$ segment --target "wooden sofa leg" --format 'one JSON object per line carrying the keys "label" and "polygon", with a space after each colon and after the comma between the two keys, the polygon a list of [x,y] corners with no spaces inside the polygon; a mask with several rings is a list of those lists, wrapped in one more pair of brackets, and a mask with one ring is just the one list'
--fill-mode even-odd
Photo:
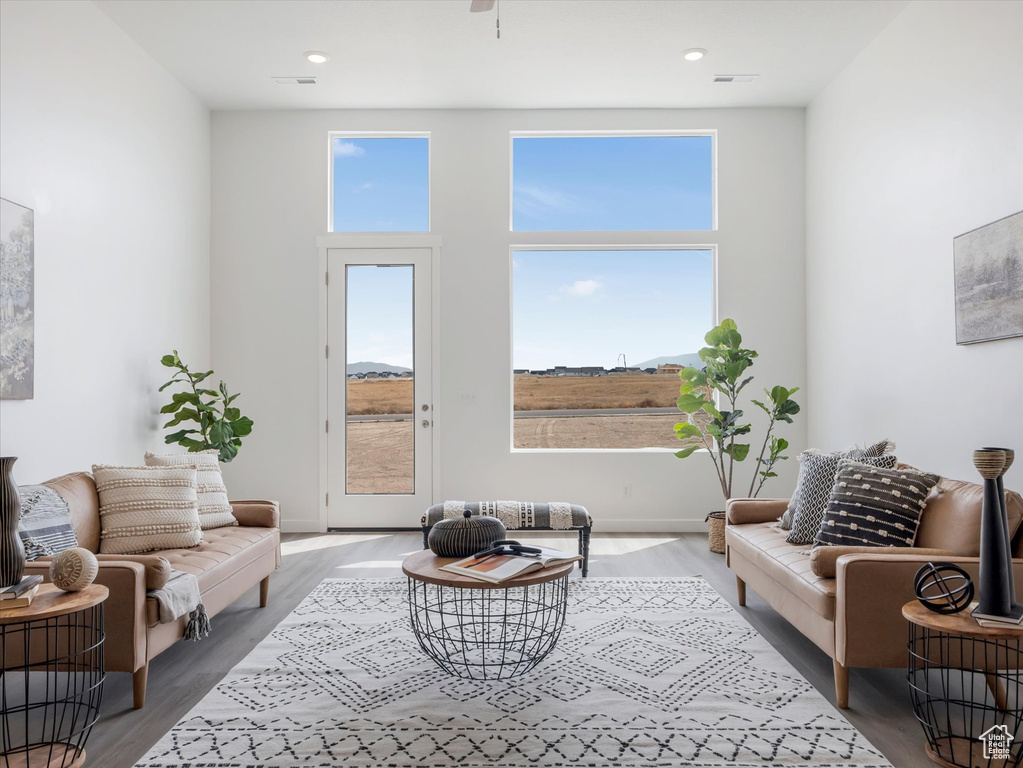
{"label": "wooden sofa leg", "polygon": [[849,697],[849,669],[836,660],[833,660],[837,707],[841,709],[847,709]]}
{"label": "wooden sofa leg", "polygon": [[148,662],[133,673],[133,705],[135,709],[142,709],[145,703],[149,663]]}
{"label": "wooden sofa leg", "polygon": [[736,576],[737,598],[739,606],[746,607],[746,584],[740,577]]}
{"label": "wooden sofa leg", "polygon": [[261,580],[259,588],[259,595],[260,607],[266,607],[268,602],[268,595],[270,583],[270,575]]}

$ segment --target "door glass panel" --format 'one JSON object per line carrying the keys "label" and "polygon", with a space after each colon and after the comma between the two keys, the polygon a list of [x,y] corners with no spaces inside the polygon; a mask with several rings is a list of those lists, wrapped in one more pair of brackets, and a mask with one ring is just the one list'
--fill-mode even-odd
{"label": "door glass panel", "polygon": [[346,493],[351,494],[413,494],[415,489],[414,339],[414,267],[410,265],[347,265],[346,270]]}

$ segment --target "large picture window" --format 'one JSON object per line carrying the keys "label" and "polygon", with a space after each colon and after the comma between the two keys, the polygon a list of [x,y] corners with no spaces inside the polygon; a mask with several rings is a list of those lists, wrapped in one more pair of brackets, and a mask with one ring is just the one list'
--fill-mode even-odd
{"label": "large picture window", "polygon": [[330,232],[426,232],[430,230],[429,138],[425,136],[388,136],[366,137],[331,134]]}
{"label": "large picture window", "polygon": [[513,136],[512,230],[517,231],[621,231],[714,230],[714,148],[712,135],[562,136],[519,136]]}
{"label": "large picture window", "polygon": [[676,249],[519,250],[513,251],[513,283],[514,447],[518,449],[601,449],[678,448],[673,426],[677,421],[678,371],[681,366],[699,363],[696,353],[714,319],[714,251],[708,248]]}

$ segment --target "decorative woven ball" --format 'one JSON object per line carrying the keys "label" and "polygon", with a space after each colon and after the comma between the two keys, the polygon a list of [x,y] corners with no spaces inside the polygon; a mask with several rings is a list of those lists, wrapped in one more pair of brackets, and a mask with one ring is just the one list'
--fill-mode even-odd
{"label": "decorative woven ball", "polygon": [[97,576],[99,567],[97,559],[93,553],[85,548],[75,547],[63,551],[54,556],[50,566],[50,579],[57,588],[69,592],[79,591],[91,584]]}
{"label": "decorative woven ball", "polygon": [[461,518],[450,518],[440,521],[433,526],[428,537],[428,547],[439,557],[467,557],[491,547],[492,542],[506,538],[507,532],[503,523],[496,518],[488,516],[474,516],[467,509]]}
{"label": "decorative woven ball", "polygon": [[918,570],[914,582],[915,593],[919,601],[927,608],[936,613],[946,615],[957,613],[965,609],[974,598],[974,584],[968,573],[957,565],[948,562],[926,563]]}

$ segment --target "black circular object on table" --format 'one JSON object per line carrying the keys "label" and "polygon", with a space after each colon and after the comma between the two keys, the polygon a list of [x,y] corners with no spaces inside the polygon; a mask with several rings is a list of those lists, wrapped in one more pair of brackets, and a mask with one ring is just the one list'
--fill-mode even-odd
{"label": "black circular object on table", "polygon": [[507,538],[507,532],[503,523],[496,518],[488,516],[474,516],[467,509],[462,517],[445,519],[435,524],[428,535],[428,546],[433,553],[440,557],[468,557],[480,551],[490,548],[493,542]]}
{"label": "black circular object on table", "polygon": [[958,565],[948,562],[926,563],[919,569],[914,580],[914,589],[918,600],[929,610],[942,615],[949,615],[962,611],[972,602],[975,592],[974,584],[969,574]]}

